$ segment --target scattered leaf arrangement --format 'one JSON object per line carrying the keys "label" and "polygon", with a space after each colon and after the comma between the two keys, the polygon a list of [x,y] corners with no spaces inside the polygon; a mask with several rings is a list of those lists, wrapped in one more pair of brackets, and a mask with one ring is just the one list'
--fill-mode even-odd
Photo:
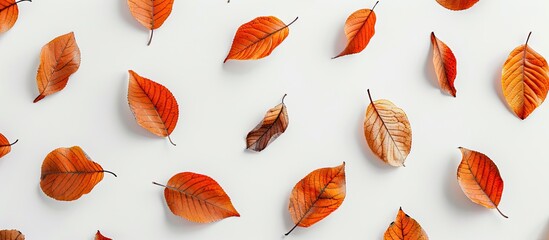
{"label": "scattered leaf arrangement", "polygon": [[[195,223],[211,223],[227,218],[240,216],[228,195],[218,182],[208,176],[191,172],[183,172],[172,176],[166,184],[152,183],[164,188],[164,195],[167,205],[173,214]],[[525,43],[512,51],[503,67],[501,81],[502,92],[509,107],[521,120],[527,118],[545,99],[549,90],[549,67],[545,59],[528,45],[531,33]],[[40,187],[47,196],[60,201],[73,201],[91,192],[107,173],[117,176],[92,160],[80,147],[58,148],[48,154],[41,165]],[[345,163],[335,167],[322,168],[312,171],[296,184],[290,194],[288,209],[290,217],[295,225],[284,235],[288,235],[298,227],[307,228],[322,220],[339,208],[346,197]],[[364,125],[364,135],[368,146],[374,155],[388,165],[396,167],[404,166],[412,147],[412,129],[406,113],[390,101],[383,99],[374,101],[368,88],[369,105],[366,110]],[[128,99],[129,108],[140,126],[155,135],[166,138],[175,146],[170,136],[177,125],[179,114],[179,106],[172,92],[162,85],[129,70]],[[475,203],[490,209],[496,209],[503,217],[507,218],[498,207],[502,196],[504,183],[496,164],[487,156],[479,152],[460,147],[462,160],[457,169],[457,180],[466,197]],[[71,75],[77,71],[80,65],[80,52],[74,33],[70,32],[55,38],[42,48],[36,79],[39,94],[34,103],[65,88]],[[289,28],[298,18],[286,24],[275,16],[262,16],[244,24],[237,29],[232,45],[224,61],[261,59],[270,55],[289,35]],[[260,152],[287,130],[289,121],[284,94],[280,104],[268,110],[263,119],[246,137],[246,149]],[[351,14],[343,25],[347,43],[345,47],[335,58],[362,52],[375,34],[376,15],[374,10],[378,2],[370,9],[360,9]],[[457,62],[453,51],[432,32],[430,38],[433,51],[432,62],[441,91],[456,98],[457,91],[454,85],[457,74]],[[172,11],[173,0],[127,0],[129,10],[136,20],[150,31],[148,46],[152,41],[154,30],[162,26]],[[429,238],[418,222],[399,209],[396,220],[390,224],[384,235],[384,240],[419,240]],[[0,0],[0,33],[11,29],[18,18],[18,4],[27,0]],[[435,0],[444,7],[456,11],[471,8],[479,0]],[[24,240],[24,236],[19,230],[0,230],[0,240]],[[11,143],[0,133],[0,158],[6,156],[17,141]],[[97,231],[95,240],[110,240]]]}

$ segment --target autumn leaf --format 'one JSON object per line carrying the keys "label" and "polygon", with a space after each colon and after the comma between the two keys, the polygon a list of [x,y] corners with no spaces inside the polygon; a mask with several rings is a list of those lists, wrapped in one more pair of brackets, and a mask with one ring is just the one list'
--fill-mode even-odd
{"label": "autumn leaf", "polygon": [[263,119],[253,130],[249,132],[246,139],[247,145],[247,149],[259,152],[263,150],[271,143],[283,133],[284,133],[289,123],[286,105],[284,103],[285,94],[280,104],[279,104],[273,108],[269,109]]}
{"label": "autumn leaf", "polygon": [[240,215],[232,204],[229,197],[218,183],[213,179],[205,175],[189,172],[183,172],[175,175],[169,180],[167,185],[160,184],[155,182],[152,183],[159,186],[165,187],[164,194],[167,204],[172,213],[193,222],[200,223],[209,223],[221,220],[230,217],[239,217]]}
{"label": "autumn leaf", "polygon": [[548,74],[549,70],[548,64],[544,58],[534,50],[528,46],[528,40],[530,39],[531,31],[526,42],[526,43],[514,49],[511,53],[503,66],[501,82],[502,86],[503,94],[508,105],[518,117],[524,120],[540,105],[542,104],[546,97],[549,90],[549,78]]}
{"label": "autumn leaf", "polygon": [[128,0],[127,2],[131,13],[134,18],[141,24],[145,27],[150,30],[150,36],[147,45],[148,46],[150,45],[153,37],[154,30],[162,26],[162,25],[169,16],[172,10],[174,0]]}
{"label": "autumn leaf", "polygon": [[95,240],[113,240],[110,238],[108,238],[102,235],[99,230],[98,230],[95,236]]}
{"label": "autumn leaf", "polygon": [[376,15],[374,11],[375,8],[379,2],[379,0],[370,11],[370,9],[361,9],[356,11],[347,18],[344,29],[347,40],[347,45],[341,53],[334,57],[335,58],[351,54],[355,54],[360,52],[365,49],[371,39],[375,33]]}
{"label": "autumn leaf", "polygon": [[460,10],[464,10],[469,8],[471,7],[479,1],[480,0],[436,0],[439,4],[448,9],[456,11]]}
{"label": "autumn leaf", "polygon": [[11,146],[18,142],[18,140],[16,140],[12,143],[9,143],[8,139],[2,134],[0,132],[0,158],[1,158],[6,155],[11,151]]}
{"label": "autumn leaf", "polygon": [[324,168],[318,169],[310,173],[295,185],[290,196],[289,211],[292,219],[295,225],[290,231],[284,235],[289,235],[297,226],[302,227],[309,227],[328,216],[342,204],[345,198],[346,194],[345,162],[342,165],[331,168]]}
{"label": "autumn leaf", "polygon": [[410,124],[404,111],[396,106],[388,100],[379,100],[373,101],[368,89],[368,94],[370,103],[367,109],[364,124],[364,134],[367,142],[373,153],[385,162],[395,167],[404,166],[404,162],[411,150],[412,142],[412,133]]}
{"label": "autumn leaf", "polygon": [[112,174],[116,177],[114,173],[105,170],[98,164],[92,161],[86,153],[79,146],[74,146],[70,148],[58,148],[49,153],[44,160],[42,165],[40,186],[43,192],[50,197],[62,201],[70,201],[78,199],[83,195],[91,192],[95,185],[101,181],[105,172]]}
{"label": "autumn leaf", "polygon": [[2,33],[6,32],[12,28],[15,24],[18,18],[18,14],[19,12],[18,7],[18,3],[26,1],[31,2],[31,0],[17,0],[19,1],[11,0],[0,0],[0,33]]}
{"label": "autumn leaf", "polygon": [[224,61],[224,63],[231,59],[238,60],[249,60],[260,59],[270,55],[275,48],[282,43],[289,33],[289,26],[293,24],[298,18],[296,17],[292,22],[287,25],[279,19],[273,16],[262,16],[240,26],[235,35],[230,51]]}
{"label": "autumn leaf", "polygon": [[427,240],[429,239],[426,233],[422,228],[419,223],[408,215],[403,212],[402,208],[400,208],[395,221],[390,224],[384,235],[384,240]]}
{"label": "autumn leaf", "polygon": [[20,231],[16,230],[0,230],[0,240],[25,240],[25,237]]}
{"label": "autumn leaf", "polygon": [[440,40],[435,36],[434,31],[431,34],[431,41],[433,48],[433,63],[434,67],[441,90],[455,97],[456,97],[456,89],[454,83],[457,73],[457,64],[456,59],[452,51],[445,43]]}
{"label": "autumn leaf", "polygon": [[145,129],[154,134],[161,137],[168,137],[169,141],[175,146],[176,144],[172,142],[170,135],[175,128],[179,117],[179,106],[174,96],[166,87],[151,80],[140,76],[130,69],[129,72],[128,101],[131,110],[138,124]]}
{"label": "autumn leaf", "polygon": [[40,63],[36,77],[39,94],[34,101],[35,103],[47,96],[56,92],[60,91],[65,88],[70,76],[78,70],[81,60],[80,51],[73,32],[57,37],[44,46],[41,51],[40,59]]}
{"label": "autumn leaf", "polygon": [[457,177],[460,187],[468,198],[475,203],[490,209],[496,209],[504,218],[509,218],[501,212],[498,207],[502,195],[504,184],[497,167],[491,159],[485,155],[479,152],[460,147],[462,154],[462,160],[457,170]]}

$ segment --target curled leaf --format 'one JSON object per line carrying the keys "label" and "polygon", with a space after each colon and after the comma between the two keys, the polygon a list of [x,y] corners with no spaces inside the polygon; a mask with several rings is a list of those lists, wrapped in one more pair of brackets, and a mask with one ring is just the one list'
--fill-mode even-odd
{"label": "curled leaf", "polygon": [[159,186],[165,187],[164,194],[167,204],[173,214],[186,219],[192,222],[201,223],[208,223],[218,221],[230,217],[239,217],[240,215],[232,204],[229,197],[218,183],[213,179],[205,175],[189,172],[183,172],[175,175],[169,180],[167,185],[163,185],[158,183],[152,183]]}
{"label": "curled leaf", "polygon": [[25,237],[20,231],[16,230],[0,230],[0,240],[25,240]]}
{"label": "curled leaf", "polygon": [[368,94],[371,102],[367,109],[364,124],[364,132],[366,140],[373,153],[385,162],[395,167],[404,166],[404,162],[411,150],[412,142],[412,133],[410,124],[404,111],[396,106],[391,102],[385,99],[373,101],[368,89]]}
{"label": "curled leaf", "polygon": [[308,227],[325,218],[334,211],[338,209],[345,199],[346,191],[345,162],[342,165],[331,168],[324,168],[318,169],[310,173],[297,183],[294,187],[290,196],[289,209],[290,215],[295,225],[286,235],[289,235],[297,226],[302,227]]}
{"label": "curled leaf", "polygon": [[471,7],[479,1],[480,0],[436,0],[439,4],[446,8],[450,10],[458,11],[459,10],[463,10],[467,9]]}
{"label": "curled leaf", "polygon": [[335,58],[351,54],[355,54],[360,52],[365,49],[371,39],[375,33],[376,15],[374,11],[375,7],[380,2],[378,1],[371,10],[369,9],[361,9],[356,11],[347,18],[344,29],[347,40],[347,45],[341,53],[334,57]]}
{"label": "curled leaf", "polygon": [[501,81],[503,93],[508,105],[519,118],[524,119],[528,117],[538,106],[542,104],[546,97],[549,90],[549,67],[546,60],[538,53],[528,46],[528,42],[531,32],[529,33],[526,43],[514,49],[510,54],[503,67]]}
{"label": "curled leaf", "polygon": [[110,238],[108,238],[102,235],[99,230],[98,230],[95,236],[95,240],[113,240]]}
{"label": "curled leaf", "polygon": [[128,102],[131,110],[138,124],[145,129],[154,134],[161,137],[168,137],[169,141],[175,146],[170,137],[170,135],[175,128],[179,117],[179,106],[174,96],[166,87],[151,80],[140,76],[130,69],[129,71]]}
{"label": "curled leaf", "polygon": [[503,179],[501,177],[498,169],[494,162],[487,156],[479,152],[460,147],[462,154],[462,160],[457,170],[457,177],[460,187],[468,198],[475,203],[490,209],[496,209],[503,217],[508,218],[499,210],[498,206],[500,202],[504,185]]}
{"label": "curled leaf", "polygon": [[104,172],[110,173],[116,177],[114,173],[105,170],[98,164],[92,161],[86,153],[79,146],[74,146],[70,148],[58,148],[49,153],[44,160],[42,165],[41,172],[40,186],[43,192],[50,197],[62,201],[70,201],[78,199],[83,195],[89,193],[94,187],[98,183],[103,179]]}
{"label": "curled leaf", "polygon": [[2,134],[0,132],[0,158],[8,154],[11,150],[11,146],[18,142],[18,140],[14,141],[13,143],[9,143],[8,139]]}
{"label": "curled leaf", "polygon": [[78,70],[81,60],[80,51],[73,32],[57,37],[44,46],[41,51],[40,59],[40,63],[36,77],[39,94],[34,101],[35,103],[47,96],[56,92],[60,91],[65,88],[70,76]]}
{"label": "curled leaf", "polygon": [[0,33],[2,33],[6,32],[12,28],[15,24],[18,18],[18,14],[19,12],[18,7],[18,3],[25,1],[31,2],[31,0],[0,0]]}
{"label": "curled leaf", "polygon": [[431,34],[431,41],[433,48],[433,63],[434,67],[441,90],[455,97],[456,97],[456,89],[454,83],[457,73],[457,64],[456,59],[452,51],[444,42],[435,37],[434,31]]}
{"label": "curled leaf", "polygon": [[150,46],[153,36],[154,30],[162,26],[162,25],[169,16],[172,10],[174,0],[127,0],[128,5],[130,11],[132,15],[139,23],[145,27],[150,30],[150,36],[147,45]]}
{"label": "curled leaf", "polygon": [[260,152],[283,133],[284,133],[289,123],[286,105],[284,103],[284,99],[287,95],[283,95],[282,102],[273,108],[268,110],[262,121],[251,131],[248,134],[246,139],[247,145],[247,149]]}
{"label": "curled leaf", "polygon": [[251,60],[260,59],[270,55],[275,48],[282,43],[289,33],[289,26],[293,24],[298,18],[297,18],[287,25],[275,16],[262,16],[240,26],[235,35],[230,51],[224,61],[224,63],[231,59],[238,60]]}

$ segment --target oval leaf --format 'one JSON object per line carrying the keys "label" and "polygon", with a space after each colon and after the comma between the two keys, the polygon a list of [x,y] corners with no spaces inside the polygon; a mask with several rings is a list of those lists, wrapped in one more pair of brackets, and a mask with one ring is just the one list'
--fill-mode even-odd
{"label": "oval leaf", "polygon": [[40,59],[40,63],[36,77],[39,94],[34,101],[35,104],[46,96],[62,90],[66,85],[70,76],[78,70],[81,60],[80,51],[73,32],[57,37],[44,46],[41,51]]}
{"label": "oval leaf", "polygon": [[283,133],[284,133],[289,123],[286,105],[284,103],[284,99],[286,95],[283,96],[282,102],[273,108],[269,109],[263,119],[253,130],[249,132],[246,139],[247,143],[247,149],[260,152]]}
{"label": "oval leaf", "polygon": [[351,54],[355,54],[360,52],[365,49],[371,39],[375,33],[376,15],[374,11],[373,11],[378,2],[377,1],[372,9],[361,9],[356,11],[347,18],[344,29],[347,40],[347,45],[343,51],[334,58],[336,58],[347,55]]}
{"label": "oval leaf", "polygon": [[295,226],[285,235],[289,235],[297,226],[302,227],[308,227],[323,219],[337,209],[344,201],[346,193],[345,162],[342,165],[331,168],[324,168],[318,169],[310,173],[295,185],[290,196],[289,211]]}
{"label": "oval leaf", "polygon": [[235,35],[230,51],[224,61],[225,64],[229,59],[240,60],[249,60],[260,59],[270,55],[275,48],[282,43],[289,33],[289,26],[295,22],[298,18],[287,25],[279,19],[273,16],[265,16],[261,17],[258,17],[251,21],[240,26]]}
{"label": "oval leaf", "polygon": [[131,13],[134,18],[141,24],[145,27],[150,30],[150,36],[147,45],[150,45],[153,35],[154,29],[160,28],[170,14],[172,10],[174,0],[128,0],[127,2]]}
{"label": "oval leaf", "polygon": [[92,161],[86,153],[79,146],[74,146],[70,148],[59,148],[54,150],[47,155],[43,162],[41,170],[41,177],[40,186],[43,192],[50,197],[62,201],[70,201],[78,199],[83,195],[89,193],[94,187],[98,183],[103,179],[104,172],[110,173],[117,177],[114,173],[105,170],[98,164]]}
{"label": "oval leaf", "polygon": [[469,8],[476,4],[479,0],[436,0],[439,4],[448,9],[456,11],[460,10],[464,10]]}
{"label": "oval leaf", "polygon": [[14,141],[13,143],[9,143],[8,139],[2,134],[0,132],[0,158],[8,154],[11,150],[11,146],[18,142],[18,140]]}
{"label": "oval leaf", "polygon": [[102,235],[99,230],[98,230],[95,236],[95,240],[113,240],[110,238],[108,238]]}
{"label": "oval leaf", "polygon": [[186,219],[192,222],[201,223],[209,223],[221,220],[230,217],[239,217],[240,215],[232,204],[229,197],[218,183],[213,179],[207,176],[190,172],[183,172],[175,175],[169,180],[167,186],[153,182],[153,184],[165,187],[164,195],[168,206],[173,214]]}
{"label": "oval leaf", "polygon": [[19,12],[17,4],[24,1],[28,1],[31,2],[31,0],[21,0],[17,1],[13,0],[0,0],[0,33],[2,33],[6,32],[12,28],[15,24],[18,18],[18,14]]}
{"label": "oval leaf", "polygon": [[174,96],[166,87],[151,80],[140,76],[130,69],[129,72],[128,101],[131,110],[138,124],[145,129],[154,134],[161,137],[168,137],[169,141],[175,146],[170,137],[170,135],[175,128],[178,120],[179,112],[179,106]]}
{"label": "oval leaf", "polygon": [[410,124],[404,111],[396,106],[391,102],[385,99],[373,101],[368,89],[368,94],[371,102],[367,109],[364,124],[364,134],[367,142],[373,153],[385,162],[395,167],[404,166],[404,162],[411,150],[412,140],[412,133]]}
{"label": "oval leaf", "polygon": [[500,211],[498,207],[502,195],[504,184],[497,167],[491,159],[482,153],[460,147],[462,154],[462,160],[457,170],[457,177],[460,187],[468,198],[475,203],[476,203],[490,209],[496,208],[500,214],[506,218],[508,217]]}
{"label": "oval leaf", "polygon": [[20,231],[16,230],[0,230],[0,240],[25,240],[25,237]]}
{"label": "oval leaf", "polygon": [[445,43],[440,40],[435,36],[434,31],[431,34],[431,41],[433,48],[433,63],[434,67],[441,90],[446,93],[456,97],[456,89],[454,83],[457,73],[457,64],[456,59],[452,51]]}
{"label": "oval leaf", "polygon": [[[508,105],[519,118],[524,119],[528,117],[538,106],[542,104],[546,97],[549,89],[549,75],[548,77],[549,68],[545,59],[538,53],[528,46],[528,41],[524,44],[514,49],[510,54],[503,67],[501,81],[503,93]],[[529,34],[528,39],[530,38]]]}
{"label": "oval leaf", "polygon": [[427,240],[429,239],[426,233],[422,228],[419,223],[408,215],[403,212],[402,208],[400,208],[395,221],[390,224],[384,235],[384,240]]}

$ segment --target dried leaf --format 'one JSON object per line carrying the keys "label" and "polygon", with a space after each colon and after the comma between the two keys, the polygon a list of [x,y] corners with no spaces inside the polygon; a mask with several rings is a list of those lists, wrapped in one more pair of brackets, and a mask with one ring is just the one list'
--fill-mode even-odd
{"label": "dried leaf", "polygon": [[462,154],[462,160],[457,170],[457,177],[460,187],[468,198],[475,203],[476,203],[490,209],[497,209],[500,214],[506,218],[508,217],[499,210],[498,206],[502,195],[504,184],[497,167],[491,159],[482,153],[460,147]]}
{"label": "dried leaf", "polygon": [[266,148],[266,147],[283,133],[284,133],[289,123],[286,105],[284,103],[285,94],[283,98],[282,97],[282,102],[273,108],[269,109],[263,119],[253,130],[249,132],[246,139],[247,143],[247,149],[260,152]]}
{"label": "dried leaf", "polygon": [[95,240],[113,240],[110,238],[108,238],[102,235],[99,230],[98,230],[95,237]]}
{"label": "dried leaf", "polygon": [[454,83],[457,73],[457,64],[456,59],[452,51],[445,43],[440,40],[435,36],[434,31],[431,34],[431,41],[433,48],[433,63],[434,67],[441,90],[455,97],[456,97],[456,89]]}
{"label": "dried leaf", "polygon": [[464,10],[469,8],[471,7],[479,1],[480,0],[436,0],[439,4],[448,9],[456,11],[460,10]]}
{"label": "dried leaf", "polygon": [[154,30],[162,26],[162,25],[169,16],[172,10],[174,0],[128,0],[127,2],[131,13],[134,18],[141,24],[145,27],[150,30],[150,36],[147,45],[150,46],[153,36]]}
{"label": "dried leaf", "polygon": [[218,183],[213,179],[205,175],[189,172],[183,172],[175,175],[169,180],[167,185],[163,185],[155,182],[152,183],[159,186],[165,187],[164,194],[167,204],[173,214],[186,219],[192,222],[201,223],[209,223],[221,220],[230,217],[239,217],[240,215],[234,207],[229,197]]}
{"label": "dried leaf", "polygon": [[344,29],[347,40],[347,46],[341,53],[334,57],[335,58],[351,54],[355,54],[360,52],[365,49],[371,39],[375,33],[376,15],[374,11],[375,7],[380,2],[378,1],[371,10],[369,9],[361,9],[356,11],[347,18]]}
{"label": "dried leaf", "polygon": [[235,35],[230,51],[224,61],[224,63],[231,59],[238,60],[249,60],[260,59],[270,55],[275,48],[282,43],[289,33],[289,26],[293,24],[298,18],[297,18],[287,25],[279,19],[273,16],[264,16],[262,17],[258,17],[251,21],[240,26]]}
{"label": "dried leaf", "polygon": [[346,193],[345,162],[342,165],[331,168],[324,168],[318,169],[310,173],[295,185],[290,196],[289,211],[295,226],[285,235],[289,235],[297,226],[302,227],[308,227],[323,219],[337,209],[344,201]]}
{"label": "dried leaf", "polygon": [[404,166],[404,162],[411,150],[412,142],[412,133],[410,124],[404,111],[396,106],[390,101],[384,99],[373,101],[368,89],[368,94],[371,102],[367,109],[364,124],[364,134],[367,142],[373,153],[385,162],[395,167]]}
{"label": "dried leaf", "polygon": [[79,146],[74,146],[70,148],[58,148],[49,153],[44,160],[42,165],[40,186],[43,192],[50,197],[62,201],[70,201],[78,199],[83,195],[89,193],[94,187],[98,183],[103,179],[104,172],[110,173],[116,177],[114,173],[105,170],[98,164],[92,161],[86,153]]}
{"label": "dried leaf", "polygon": [[18,3],[26,1],[31,2],[31,0],[17,0],[19,1],[11,0],[0,0],[0,33],[2,33],[6,32],[12,28],[15,24],[18,18],[18,14],[19,12],[18,7]]}
{"label": "dried leaf", "polygon": [[57,37],[44,46],[41,51],[40,59],[40,63],[36,77],[39,94],[34,101],[35,104],[46,96],[62,90],[66,85],[70,76],[78,70],[81,60],[80,51],[73,32]]}
{"label": "dried leaf", "polygon": [[11,146],[18,142],[18,140],[16,140],[12,143],[9,143],[8,139],[2,134],[0,132],[0,158],[1,158],[6,155],[11,151]]}
{"label": "dried leaf", "polygon": [[406,214],[402,210],[402,208],[400,208],[395,221],[390,224],[384,235],[384,240],[427,240],[429,239],[426,233],[417,221]]}
{"label": "dried leaf", "polygon": [[549,90],[549,75],[548,77],[549,68],[545,58],[528,46],[528,43],[531,33],[531,31],[525,44],[514,49],[510,54],[503,67],[501,81],[503,93],[508,105],[520,119],[526,119],[538,106],[542,104],[546,97]]}
{"label": "dried leaf", "polygon": [[0,230],[0,240],[25,240],[25,237],[20,231],[16,230]]}
{"label": "dried leaf", "polygon": [[145,129],[154,134],[161,137],[168,137],[169,141],[175,146],[170,137],[170,135],[175,128],[179,117],[179,106],[174,96],[166,87],[151,80],[140,76],[130,69],[129,71],[128,102],[131,110],[138,124]]}

